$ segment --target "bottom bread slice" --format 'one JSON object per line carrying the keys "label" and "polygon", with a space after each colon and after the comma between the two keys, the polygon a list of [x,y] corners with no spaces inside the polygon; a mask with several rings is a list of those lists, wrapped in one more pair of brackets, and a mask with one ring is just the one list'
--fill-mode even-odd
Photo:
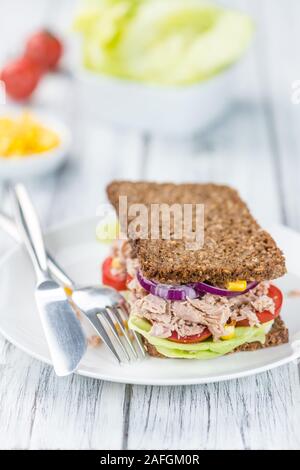
{"label": "bottom bread slice", "polygon": [[[264,344],[262,344],[259,342],[245,343],[237,348],[232,352],[247,351],[252,351],[264,348],[280,345],[289,342],[289,337],[288,330],[280,316],[274,322],[273,326],[269,333],[266,336],[266,340]],[[156,347],[152,345],[143,337],[143,341],[146,349],[149,355],[154,357],[167,358],[161,354],[157,351]]]}

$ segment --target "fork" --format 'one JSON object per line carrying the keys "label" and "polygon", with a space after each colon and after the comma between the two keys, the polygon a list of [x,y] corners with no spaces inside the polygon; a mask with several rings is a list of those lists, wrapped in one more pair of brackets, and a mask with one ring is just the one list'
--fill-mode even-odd
{"label": "fork", "polygon": [[[118,292],[110,287],[102,286],[89,286],[83,287],[76,284],[66,273],[48,251],[46,253],[48,266],[50,273],[66,288],[72,302],[87,319],[92,326],[119,363],[124,362],[124,357],[126,362],[146,357],[144,346],[138,333],[133,330],[128,330],[128,324],[129,312],[128,305],[124,297]],[[21,240],[17,227],[11,218],[0,212],[0,227],[19,243]]]}
{"label": "fork", "polygon": [[85,336],[75,310],[72,306],[64,289],[50,274],[48,269],[46,255],[40,224],[27,192],[24,186],[20,184],[15,184],[10,187],[11,200],[17,226],[34,269],[36,279],[34,291],[35,301],[48,346],[54,369],[58,376],[66,376],[72,373],[77,369],[80,362],[85,353],[87,345]]}
{"label": "fork", "polygon": [[73,290],[72,299],[75,305],[84,313],[86,317],[96,330],[103,341],[109,348],[119,362],[123,362],[103,325],[103,319],[106,326],[117,346],[121,350],[127,361],[131,361],[134,357],[136,361],[140,356],[145,357],[145,352],[143,344],[138,334],[133,330],[128,330],[128,320],[129,318],[128,305],[124,297],[115,290],[109,287],[101,286],[89,286],[87,287],[77,287]]}

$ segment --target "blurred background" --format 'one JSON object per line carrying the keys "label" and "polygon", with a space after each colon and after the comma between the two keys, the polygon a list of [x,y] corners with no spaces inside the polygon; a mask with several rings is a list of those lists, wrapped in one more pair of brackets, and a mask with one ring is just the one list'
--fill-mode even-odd
{"label": "blurred background", "polygon": [[[5,195],[5,180],[25,178],[45,226],[56,224],[62,221],[95,215],[98,204],[105,200],[105,184],[116,178],[179,181],[213,181],[231,184],[239,190],[263,226],[280,222],[299,229],[298,183],[300,171],[299,154],[300,144],[298,90],[300,75],[298,47],[300,36],[298,25],[300,6],[298,0],[225,0],[212,3],[198,1],[158,0],[98,0],[82,2],[67,0],[0,0],[0,77],[7,89],[6,101],[2,90],[0,145],[7,149],[8,130],[7,115],[16,112],[11,120],[25,120],[26,129],[16,136],[15,126],[10,121],[9,145],[16,146],[15,153],[23,152],[22,158],[11,155],[0,155],[0,197],[2,210],[9,210]],[[45,152],[36,148],[38,138],[42,138]],[[1,252],[6,249],[8,240],[1,236]],[[22,148],[22,138],[29,140],[29,150]],[[36,64],[24,64],[24,56]],[[25,108],[27,115],[21,119],[20,114]],[[30,157],[38,151],[40,156]]]}

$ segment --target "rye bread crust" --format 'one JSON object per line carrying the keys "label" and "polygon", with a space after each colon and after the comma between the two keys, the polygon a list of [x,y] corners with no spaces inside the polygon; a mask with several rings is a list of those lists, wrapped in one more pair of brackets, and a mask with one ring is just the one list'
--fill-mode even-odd
{"label": "rye bread crust", "polygon": [[[289,339],[289,335],[288,330],[285,325],[282,319],[279,316],[274,322],[273,326],[270,332],[266,336],[266,340],[264,344],[259,343],[261,342],[246,343],[236,348],[233,352],[249,351],[253,351],[283,344],[288,343]],[[159,353],[156,348],[152,345],[142,336],[145,348],[150,356],[155,357],[167,359],[167,358]]]}
{"label": "rye bread crust", "polygon": [[197,250],[187,250],[184,240],[144,240],[140,239],[130,240],[133,250],[133,254],[138,257],[139,263],[144,276],[162,283],[184,283],[205,281],[222,287],[226,282],[241,279],[249,281],[259,281],[275,279],[285,274],[286,270],[284,256],[270,235],[259,226],[236,191],[228,186],[212,184],[187,184],[177,185],[169,183],[164,184],[143,182],[114,181],[107,188],[108,198],[118,212],[118,206],[119,196],[127,196],[129,205],[135,203],[142,203],[147,205],[154,203],[204,204],[205,215],[204,220],[204,247]]}

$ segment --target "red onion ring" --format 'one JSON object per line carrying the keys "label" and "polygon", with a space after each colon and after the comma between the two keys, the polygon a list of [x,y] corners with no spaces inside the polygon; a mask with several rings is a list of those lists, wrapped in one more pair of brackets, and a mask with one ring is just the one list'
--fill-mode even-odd
{"label": "red onion ring", "polygon": [[229,297],[233,297],[245,294],[250,290],[254,288],[258,285],[258,282],[254,281],[254,282],[247,283],[247,287],[245,290],[241,291],[232,291],[213,286],[206,283],[195,283],[193,284],[193,288],[198,292],[203,294],[204,293],[208,293],[214,295]]}
{"label": "red onion ring", "polygon": [[138,270],[137,274],[137,278],[141,286],[148,292],[152,294],[165,299],[165,300],[182,301],[188,298],[193,299],[200,297],[207,293],[214,295],[220,296],[233,297],[245,294],[250,290],[257,286],[258,282],[253,282],[249,283],[244,291],[232,291],[215,287],[205,283],[194,283],[179,285],[162,284],[146,278]]}
{"label": "red onion ring", "polygon": [[158,296],[167,300],[180,301],[186,300],[188,298],[194,299],[201,296],[201,293],[196,291],[191,284],[177,285],[162,284],[146,279],[139,270],[137,273],[137,278],[141,286],[148,292],[154,295]]}

